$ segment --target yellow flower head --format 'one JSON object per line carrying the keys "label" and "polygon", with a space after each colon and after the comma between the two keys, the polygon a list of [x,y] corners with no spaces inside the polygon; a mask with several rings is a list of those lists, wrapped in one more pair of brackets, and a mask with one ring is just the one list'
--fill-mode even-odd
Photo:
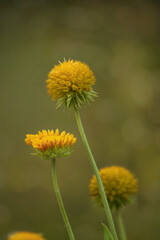
{"label": "yellow flower head", "polygon": [[8,240],[44,240],[46,239],[42,237],[41,234],[39,234],[28,232],[18,232],[10,235],[9,236]]}
{"label": "yellow flower head", "polygon": [[40,155],[42,158],[47,159],[51,159],[57,157],[63,157],[68,156],[71,152],[71,147],[76,141],[76,139],[73,134],[67,133],[64,131],[60,133],[58,129],[54,132],[53,130],[50,131],[49,129],[48,131],[44,130],[37,132],[39,133],[34,135],[30,134],[27,134],[25,140],[26,144],[29,145],[33,146],[34,150],[35,148],[35,154],[33,155]]}
{"label": "yellow flower head", "polygon": [[[122,167],[117,166],[113,166],[111,167],[106,167],[99,170],[99,171],[107,198],[110,206],[112,209],[115,208],[117,209],[125,205],[131,201],[131,196],[137,193],[138,189],[137,180],[132,173],[128,170]],[[90,194],[98,203],[102,204],[102,202],[97,182],[95,175],[94,175],[90,181],[89,188]]]}
{"label": "yellow flower head", "polygon": [[93,98],[97,94],[92,90],[92,86],[95,82],[95,78],[92,71],[90,69],[87,65],[79,61],[70,60],[62,62],[58,65],[55,66],[50,72],[48,76],[47,85],[48,92],[52,98],[54,100],[58,100],[58,106],[61,106],[64,102],[67,107],[70,107],[72,104],[76,107],[80,107],[82,103],[86,101],[93,100]]}

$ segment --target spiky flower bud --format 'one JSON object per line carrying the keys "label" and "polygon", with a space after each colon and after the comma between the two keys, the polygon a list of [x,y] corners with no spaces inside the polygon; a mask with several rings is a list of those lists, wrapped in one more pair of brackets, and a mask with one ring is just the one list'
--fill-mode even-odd
{"label": "spiky flower bud", "polygon": [[95,78],[93,73],[87,65],[79,61],[70,60],[62,62],[58,65],[54,66],[54,67],[50,72],[48,76],[47,85],[48,92],[52,98],[54,100],[58,100],[57,104],[57,108],[64,104],[69,108],[69,107],[74,106],[75,108],[79,108],[85,102],[93,101],[93,98],[98,95],[92,90],[92,86],[95,82]]}
{"label": "spiky flower bud", "polygon": [[40,234],[38,234],[30,232],[17,232],[9,235],[8,240],[47,240]]}
{"label": "spiky flower bud", "polygon": [[[116,166],[112,166],[110,167],[106,167],[99,170],[99,171],[102,181],[104,188],[109,204],[112,209],[116,208],[117,209],[131,202],[131,197],[132,199],[133,195],[137,193],[138,189],[137,179],[134,176],[131,172],[123,167]],[[102,205],[102,202],[97,182],[95,175],[94,175],[90,181],[89,188],[90,194],[92,198]]]}

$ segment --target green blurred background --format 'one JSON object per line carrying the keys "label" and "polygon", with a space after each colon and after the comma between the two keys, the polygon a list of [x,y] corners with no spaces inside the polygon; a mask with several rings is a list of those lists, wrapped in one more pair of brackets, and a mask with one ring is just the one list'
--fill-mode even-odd
{"label": "green blurred background", "polygon": [[88,192],[88,185],[92,172],[87,155],[81,141],[76,125],[73,111],[67,112],[62,109],[56,110],[55,104],[47,93],[45,83],[48,73],[58,60],[63,61],[63,57],[82,61],[88,64],[95,74],[97,82],[93,89],[100,94],[95,102],[81,110],[83,121],[89,141],[99,168],[106,166],[115,165],[125,166],[131,170],[139,180],[139,192],[136,204],[126,208],[123,213],[129,240],[158,240],[160,233],[159,223],[160,207],[160,110],[160,82],[159,75],[160,36],[159,29],[160,25],[158,1],[77,1],[17,0],[15,1],[0,1],[0,18],[1,36],[0,40],[1,80],[1,129],[0,133],[1,147],[0,174],[0,239],[6,239],[6,234],[16,231],[26,230],[43,233],[47,240],[55,240],[69,239],[60,214],[52,187],[50,162],[44,161],[31,155],[32,149],[24,143],[25,133],[34,133],[42,129],[56,129],[65,130],[75,134],[77,138],[74,154],[65,159],[57,159],[58,178],[64,202],[77,239],[90,240],[103,240],[102,222],[106,223],[106,219],[102,209],[98,208],[91,202]]}

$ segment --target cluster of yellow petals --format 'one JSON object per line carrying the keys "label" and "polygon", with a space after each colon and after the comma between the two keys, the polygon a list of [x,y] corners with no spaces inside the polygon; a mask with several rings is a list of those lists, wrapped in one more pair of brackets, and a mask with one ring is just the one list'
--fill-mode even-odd
{"label": "cluster of yellow petals", "polygon": [[57,128],[56,131],[50,130],[46,131],[46,130],[39,131],[38,134],[33,135],[31,134],[27,134],[26,137],[25,141],[27,145],[30,145],[37,149],[44,151],[48,149],[54,149],[55,147],[60,148],[71,146],[76,142],[76,139],[73,134],[67,133],[67,135],[65,131],[64,130],[61,134]]}
{"label": "cluster of yellow petals", "polygon": [[44,240],[46,239],[42,237],[41,234],[39,234],[28,232],[19,232],[15,233],[9,236],[8,240]]}
{"label": "cluster of yellow petals", "polygon": [[[107,196],[109,202],[113,203],[118,199],[122,201],[122,202],[128,200],[129,196],[138,192],[137,180],[132,173],[128,170],[122,167],[117,166],[113,166],[111,167],[106,167],[99,170],[100,175],[101,177],[105,192]],[[96,196],[100,197],[100,195],[99,190],[95,174],[90,181],[89,187],[90,195],[94,197],[96,197]]]}
{"label": "cluster of yellow petals", "polygon": [[76,91],[74,92],[82,93],[83,91],[87,91],[87,92],[91,91],[91,87],[95,82],[95,78],[92,71],[90,69],[87,65],[79,61],[70,60],[62,62],[58,65],[55,66],[50,72],[48,76],[47,85],[48,92],[52,98],[54,100],[58,99],[62,97],[67,93],[71,91]]}

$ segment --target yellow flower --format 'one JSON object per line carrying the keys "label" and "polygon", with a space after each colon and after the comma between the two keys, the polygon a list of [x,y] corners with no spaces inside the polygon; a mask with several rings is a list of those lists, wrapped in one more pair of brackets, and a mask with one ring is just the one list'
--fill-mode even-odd
{"label": "yellow flower", "polygon": [[62,105],[64,102],[68,108],[72,105],[76,107],[80,107],[82,103],[86,101],[93,100],[93,98],[97,94],[92,90],[92,86],[95,82],[95,78],[93,73],[87,65],[79,61],[70,60],[62,62],[58,65],[55,66],[50,72],[48,76],[47,85],[48,93],[49,93],[53,100],[58,100],[58,106]]}
{"label": "yellow flower", "polygon": [[[101,177],[105,192],[107,196],[108,201],[111,208],[119,208],[125,205],[131,201],[131,196],[137,193],[138,189],[137,180],[132,173],[128,170],[122,167],[117,166],[114,166],[110,167],[106,167],[99,170],[100,175]],[[102,202],[97,182],[95,175],[94,175],[90,181],[89,187],[90,195],[101,204],[102,204]]]}
{"label": "yellow flower", "polygon": [[71,147],[76,141],[76,139],[73,134],[67,133],[67,135],[65,131],[64,130],[61,134],[58,129],[54,132],[53,130],[50,131],[49,129],[48,131],[44,130],[37,132],[39,133],[34,135],[30,134],[27,134],[25,140],[26,144],[29,145],[33,146],[34,150],[35,148],[35,154],[33,155],[40,155],[42,158],[47,159],[51,159],[57,157],[63,157],[68,156],[71,152]]}
{"label": "yellow flower", "polygon": [[8,239],[9,240],[44,240],[46,239],[42,237],[41,234],[39,234],[28,232],[16,232],[18,233],[11,234]]}

